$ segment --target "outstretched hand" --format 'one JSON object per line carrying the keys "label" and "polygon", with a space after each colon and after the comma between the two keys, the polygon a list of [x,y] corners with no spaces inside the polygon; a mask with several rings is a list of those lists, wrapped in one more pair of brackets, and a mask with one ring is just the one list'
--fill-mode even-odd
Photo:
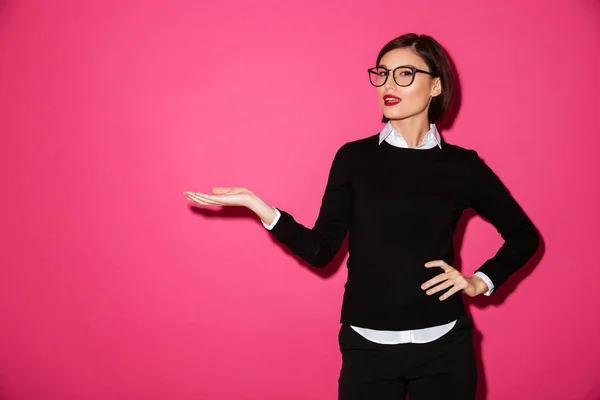
{"label": "outstretched hand", "polygon": [[187,199],[195,203],[202,205],[227,206],[241,206],[246,207],[252,211],[267,225],[271,224],[274,220],[276,216],[275,208],[265,202],[251,190],[246,187],[238,186],[233,187],[216,187],[212,189],[212,194],[197,192],[185,191],[183,192]]}

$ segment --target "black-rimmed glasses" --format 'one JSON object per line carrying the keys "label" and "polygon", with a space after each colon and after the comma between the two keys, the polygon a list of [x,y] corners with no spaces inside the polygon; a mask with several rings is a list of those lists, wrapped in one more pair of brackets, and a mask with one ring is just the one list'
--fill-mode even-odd
{"label": "black-rimmed glasses", "polygon": [[424,73],[436,77],[436,75],[428,71],[423,70],[408,66],[399,66],[392,70],[382,67],[369,68],[368,71],[370,82],[373,86],[379,87],[385,84],[391,71],[395,83],[399,86],[405,87],[411,85],[413,82],[417,72]]}

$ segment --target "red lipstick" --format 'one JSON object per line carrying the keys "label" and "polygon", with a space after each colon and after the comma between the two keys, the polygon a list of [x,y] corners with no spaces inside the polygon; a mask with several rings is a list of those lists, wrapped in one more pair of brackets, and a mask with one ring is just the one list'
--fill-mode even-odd
{"label": "red lipstick", "polygon": [[402,100],[402,99],[396,96],[388,94],[387,94],[383,96],[384,104],[387,106],[393,106],[399,104]]}

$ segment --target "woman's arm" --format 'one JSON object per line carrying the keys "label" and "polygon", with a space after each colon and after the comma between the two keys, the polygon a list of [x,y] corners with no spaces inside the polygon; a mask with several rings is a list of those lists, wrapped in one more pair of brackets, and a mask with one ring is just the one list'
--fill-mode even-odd
{"label": "woman's arm", "polygon": [[[329,264],[338,252],[345,237],[350,223],[351,207],[351,195],[349,177],[349,170],[351,163],[346,144],[337,151],[330,169],[329,175],[324,194],[322,198],[319,214],[313,228],[309,228],[295,221],[292,215],[278,207],[280,215],[278,220],[270,231],[276,239],[286,246],[295,254],[317,268],[322,268]],[[259,215],[264,215],[260,218],[266,225],[270,225],[276,215],[274,210],[269,210],[257,199],[255,212]]]}
{"label": "woman's arm", "polygon": [[503,244],[496,254],[482,265],[478,270],[488,276],[496,288],[505,283],[509,276],[521,267],[533,256],[539,245],[539,235],[534,225],[504,185],[497,176],[478,155],[475,151],[471,150],[473,154],[471,167],[472,177],[471,207],[479,214],[493,224],[504,240]]}
{"label": "woman's arm", "polygon": [[347,153],[347,144],[337,151],[332,164],[317,220],[314,227],[310,229],[295,221],[292,215],[281,209],[277,210],[246,187],[222,187],[213,189],[213,194],[209,194],[187,191],[183,193],[190,200],[203,205],[236,206],[245,206],[254,212],[267,226],[272,224],[279,213],[279,218],[270,231],[277,240],[288,247],[294,253],[312,265],[319,268],[326,266],[336,255],[343,241],[349,226],[351,207],[351,197],[348,172],[350,165],[350,159]]}

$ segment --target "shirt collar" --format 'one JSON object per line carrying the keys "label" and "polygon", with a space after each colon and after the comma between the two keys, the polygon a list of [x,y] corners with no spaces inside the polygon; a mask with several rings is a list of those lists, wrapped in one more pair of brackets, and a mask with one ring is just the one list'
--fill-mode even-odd
{"label": "shirt collar", "polygon": [[[379,144],[381,144],[384,140],[393,141],[393,143],[399,147],[409,148],[405,140],[399,132],[392,127],[391,122],[388,121],[384,128],[382,130],[379,135]],[[422,144],[416,147],[418,149],[435,147],[436,144],[441,150],[441,137],[439,133],[435,124],[430,123],[430,129],[426,134],[423,140]]]}

